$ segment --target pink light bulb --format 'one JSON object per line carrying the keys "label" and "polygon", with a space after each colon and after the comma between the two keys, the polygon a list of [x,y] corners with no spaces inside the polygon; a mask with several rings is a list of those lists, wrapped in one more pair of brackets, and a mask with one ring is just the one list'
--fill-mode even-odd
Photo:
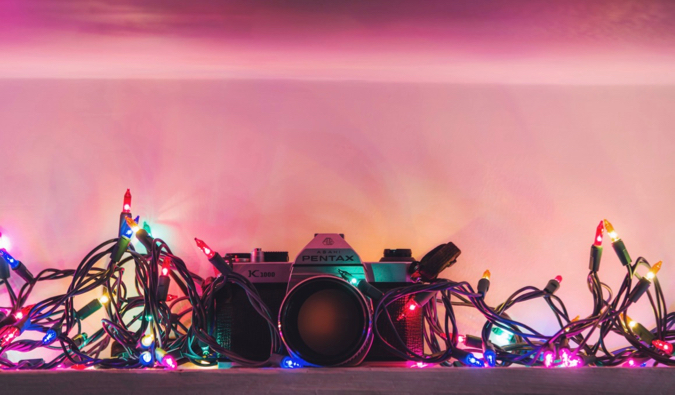
{"label": "pink light bulb", "polygon": [[175,370],[177,367],[177,363],[174,357],[170,355],[167,355],[163,358],[162,363],[167,369],[171,370]]}
{"label": "pink light bulb", "polygon": [[548,351],[544,353],[544,365],[547,369],[548,368],[552,367],[554,360],[554,355],[552,351]]}

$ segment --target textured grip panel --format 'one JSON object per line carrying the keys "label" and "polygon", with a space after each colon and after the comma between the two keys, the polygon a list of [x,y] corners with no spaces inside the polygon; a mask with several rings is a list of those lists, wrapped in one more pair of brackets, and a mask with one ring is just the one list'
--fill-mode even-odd
{"label": "textured grip panel", "polygon": [[[422,354],[424,350],[423,337],[423,320],[422,309],[417,309],[413,311],[405,310],[410,298],[402,298],[391,304],[388,309],[394,323],[396,332],[410,349],[418,354]],[[366,356],[366,361],[403,361],[399,357],[390,353],[385,347],[376,335],[370,353]],[[396,338],[396,334],[385,316],[381,315],[377,323],[381,335],[386,341],[395,346],[399,344]],[[408,283],[373,283],[377,288],[384,292],[397,288],[411,285]]]}

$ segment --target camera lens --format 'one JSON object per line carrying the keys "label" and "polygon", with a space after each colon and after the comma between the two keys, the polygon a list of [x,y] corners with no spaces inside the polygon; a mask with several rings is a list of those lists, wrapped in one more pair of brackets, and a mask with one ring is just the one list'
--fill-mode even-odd
{"label": "camera lens", "polygon": [[330,276],[312,277],[298,284],[288,293],[281,307],[279,319],[283,339],[290,351],[311,364],[322,366],[332,366],[360,363],[372,343],[370,306],[367,301],[359,291],[344,280]]}

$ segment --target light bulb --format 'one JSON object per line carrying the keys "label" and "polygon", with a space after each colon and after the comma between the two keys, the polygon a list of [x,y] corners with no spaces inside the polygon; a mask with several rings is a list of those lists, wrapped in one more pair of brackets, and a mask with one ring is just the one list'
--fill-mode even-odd
{"label": "light bulb", "polygon": [[543,361],[546,368],[551,368],[554,362],[554,352],[549,350],[544,353]]}
{"label": "light bulb", "polygon": [[489,338],[490,342],[495,345],[502,347],[514,343],[514,335],[510,332],[501,328],[494,326],[491,331]]}
{"label": "light bulb", "polygon": [[195,241],[197,245],[203,252],[207,257],[208,259],[212,259],[215,255],[215,251],[209,248],[207,244],[203,241],[195,237]]}
{"label": "light bulb", "polygon": [[168,276],[170,272],[171,268],[171,263],[170,259],[166,258],[165,257],[161,270],[161,275],[164,276]]}
{"label": "light bulb", "polygon": [[128,188],[124,196],[123,208],[122,212],[125,213],[130,213],[131,211],[131,194],[129,189]]}
{"label": "light bulb", "polygon": [[145,348],[150,348],[154,342],[154,335],[151,333],[146,335],[141,338],[141,345]]}
{"label": "light bulb", "polygon": [[144,351],[140,356],[140,361],[143,366],[151,366],[153,363],[153,357],[151,352],[147,351]]}
{"label": "light bulb", "polygon": [[597,247],[599,247],[602,245],[604,228],[604,221],[600,221],[600,222],[596,230],[596,233],[593,245]]}
{"label": "light bulb", "polygon": [[145,221],[144,220],[142,228],[148,233],[148,235],[152,236],[152,231],[150,225]]}
{"label": "light bulb", "polygon": [[662,265],[662,261],[659,261],[651,267],[651,268],[646,275],[647,280],[652,281],[656,276],[656,275],[660,270]]}
{"label": "light bulb", "polygon": [[491,274],[489,270],[485,270],[485,272],[483,274],[482,278],[487,280],[491,280],[490,279]]}
{"label": "light bulb", "polygon": [[58,336],[56,331],[53,329],[49,329],[46,333],[42,340],[42,344],[45,345],[52,343],[56,338]]}
{"label": "light bulb", "polygon": [[619,237],[617,234],[612,225],[608,220],[604,219],[603,221],[604,227],[607,231],[608,235],[609,235],[612,242],[615,242],[621,239]]}
{"label": "light bulb", "polygon": [[128,226],[134,234],[139,230],[141,229],[137,222],[134,220],[128,217],[125,217],[125,220]]}
{"label": "light bulb", "polygon": [[281,367],[285,369],[291,369],[302,368],[304,365],[300,360],[289,357],[284,357],[281,363]]}
{"label": "light bulb", "polygon": [[494,367],[496,364],[496,351],[492,350],[489,349],[485,351],[483,355],[489,367]]}
{"label": "light bulb", "polygon": [[168,369],[172,370],[177,368],[177,363],[174,357],[169,354],[164,350],[160,348],[155,348],[155,357],[157,361],[163,366]]}
{"label": "light bulb", "polygon": [[166,355],[161,362],[164,367],[170,370],[173,370],[177,368],[177,363],[175,359],[172,355]]}
{"label": "light bulb", "polygon": [[9,344],[13,341],[20,335],[20,329],[14,326],[5,326],[0,329],[0,348],[1,348]]}
{"label": "light bulb", "polygon": [[[570,322],[570,324],[571,324],[579,320],[580,317],[577,314],[577,316],[573,318]],[[565,332],[569,332],[570,329],[569,326],[565,328]]]}
{"label": "light bulb", "polygon": [[0,249],[0,258],[5,260],[13,270],[15,270],[19,267],[20,263],[21,262],[17,260],[4,249]]}
{"label": "light bulb", "polygon": [[667,354],[670,355],[673,353],[673,347],[671,343],[660,340],[653,340],[652,343],[653,346]]}
{"label": "light bulb", "polygon": [[632,329],[635,328],[639,324],[624,313],[624,319],[628,327]]}

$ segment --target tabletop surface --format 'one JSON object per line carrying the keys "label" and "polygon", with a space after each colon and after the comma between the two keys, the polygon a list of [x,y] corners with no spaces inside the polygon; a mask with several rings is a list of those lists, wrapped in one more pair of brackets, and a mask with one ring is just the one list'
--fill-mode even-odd
{"label": "tabletop surface", "polygon": [[217,393],[306,394],[321,395],[347,393],[354,394],[429,394],[447,393],[464,394],[579,394],[586,393],[675,394],[675,371],[668,368],[591,368],[569,369],[520,368],[483,369],[473,368],[360,368],[303,369],[288,370],[276,369],[233,369],[201,370],[191,369],[172,371],[153,370],[133,371],[116,370],[0,371],[0,393],[13,395],[30,394],[56,395],[61,394],[162,394]]}

